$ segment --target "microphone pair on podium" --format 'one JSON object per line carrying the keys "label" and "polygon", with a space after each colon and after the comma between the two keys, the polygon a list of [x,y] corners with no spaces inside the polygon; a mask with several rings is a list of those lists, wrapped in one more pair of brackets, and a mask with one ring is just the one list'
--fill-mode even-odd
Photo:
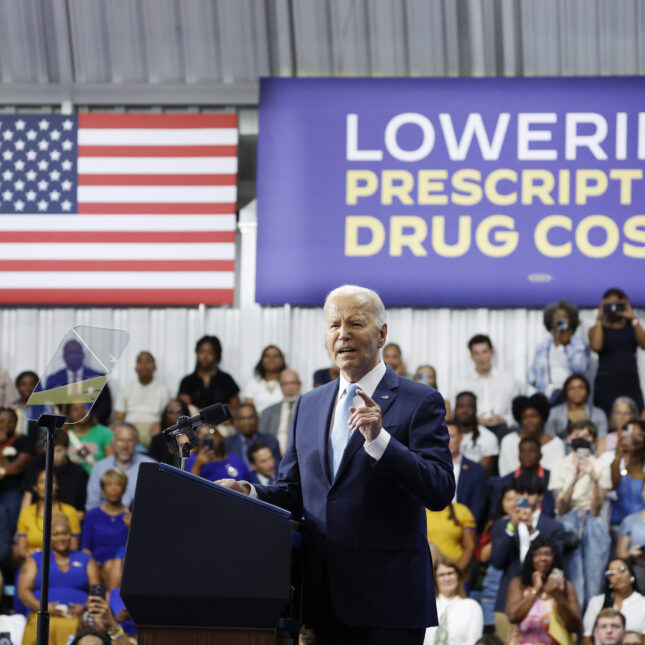
{"label": "microphone pair on podium", "polygon": [[216,425],[228,420],[232,417],[230,407],[225,404],[217,403],[206,407],[199,411],[199,413],[191,417],[184,416],[180,417],[175,424],[163,430],[163,433],[168,441],[172,443],[178,451],[183,461],[188,458],[191,447],[197,447],[197,428],[203,425]]}

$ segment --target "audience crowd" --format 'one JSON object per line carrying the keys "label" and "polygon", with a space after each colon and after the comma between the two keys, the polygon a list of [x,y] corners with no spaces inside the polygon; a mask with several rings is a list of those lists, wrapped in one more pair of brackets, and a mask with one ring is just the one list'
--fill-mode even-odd
{"label": "audience crowd", "polygon": [[[427,511],[428,543],[433,556],[439,625],[427,630],[426,643],[559,643],[643,643],[645,629],[645,531],[645,415],[636,359],[638,348],[645,349],[645,331],[621,289],[609,289],[602,298],[595,323],[586,336],[579,332],[579,311],[570,301],[560,301],[544,309],[545,340],[538,345],[523,385],[496,359],[492,338],[476,332],[464,349],[473,366],[452,394],[440,390],[435,369],[426,363],[412,371],[395,342],[385,346],[382,358],[398,374],[437,388],[444,397],[457,492],[443,511]],[[70,422],[55,433],[51,588],[52,644],[79,642],[91,634],[118,643],[136,642],[136,630],[118,593],[139,465],[155,461],[177,465],[177,455],[160,430],[212,403],[230,404],[234,418],[225,424],[201,427],[186,468],[211,481],[227,477],[265,484],[274,481],[287,445],[291,416],[302,386],[279,347],[266,346],[242,390],[231,376],[219,369],[223,349],[217,336],[205,336],[197,341],[195,370],[182,379],[175,396],[155,378],[155,357],[145,349],[137,355],[134,380],[115,397],[103,396],[103,408],[88,414],[85,403],[70,403],[60,410]],[[39,378],[31,370],[12,378],[0,372],[0,564],[4,585],[14,586],[12,613],[15,643],[33,644],[39,603],[44,494],[44,448],[27,401]],[[314,388],[338,376],[334,368],[322,368],[313,375]],[[598,355],[597,372],[591,375],[592,351]]]}

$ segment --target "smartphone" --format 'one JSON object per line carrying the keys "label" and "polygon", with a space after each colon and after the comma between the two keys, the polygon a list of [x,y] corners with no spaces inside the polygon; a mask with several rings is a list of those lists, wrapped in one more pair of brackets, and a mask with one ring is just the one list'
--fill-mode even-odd
{"label": "smartphone", "polygon": [[107,595],[107,588],[105,584],[93,584],[90,589],[90,596],[96,596],[105,599]]}
{"label": "smartphone", "polygon": [[207,447],[212,450],[214,449],[214,442],[212,438],[207,438],[203,440],[203,443],[206,448]]}
{"label": "smartphone", "polygon": [[608,303],[603,306],[603,312],[606,314],[613,314],[625,311],[625,303],[617,303]]}

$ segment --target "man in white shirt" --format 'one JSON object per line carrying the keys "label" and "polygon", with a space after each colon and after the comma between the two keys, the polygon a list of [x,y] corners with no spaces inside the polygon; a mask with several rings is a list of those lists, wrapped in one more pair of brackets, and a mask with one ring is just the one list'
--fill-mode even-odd
{"label": "man in white shirt", "polygon": [[469,339],[468,346],[474,366],[474,372],[469,373],[461,382],[461,389],[473,392],[477,398],[478,411],[477,418],[479,424],[492,430],[500,440],[507,430],[513,423],[511,404],[514,397],[521,393],[520,386],[517,380],[509,374],[503,372],[493,365],[493,359],[495,354],[490,336],[478,334]]}
{"label": "man in white shirt", "polygon": [[285,368],[280,373],[279,382],[284,397],[282,401],[263,410],[260,417],[258,431],[262,434],[268,434],[277,438],[280,448],[280,453],[285,454],[288,444],[290,424],[295,403],[300,395],[301,387],[301,382],[297,373],[293,369]]}

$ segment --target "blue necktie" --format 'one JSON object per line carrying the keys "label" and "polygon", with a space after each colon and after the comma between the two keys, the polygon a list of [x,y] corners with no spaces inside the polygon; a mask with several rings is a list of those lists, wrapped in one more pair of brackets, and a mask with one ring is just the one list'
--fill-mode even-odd
{"label": "blue necktie", "polygon": [[348,422],[350,415],[350,407],[353,406],[353,401],[359,385],[351,384],[345,389],[345,397],[335,410],[334,421],[330,435],[329,458],[331,474],[335,477],[348,441],[350,432]]}

